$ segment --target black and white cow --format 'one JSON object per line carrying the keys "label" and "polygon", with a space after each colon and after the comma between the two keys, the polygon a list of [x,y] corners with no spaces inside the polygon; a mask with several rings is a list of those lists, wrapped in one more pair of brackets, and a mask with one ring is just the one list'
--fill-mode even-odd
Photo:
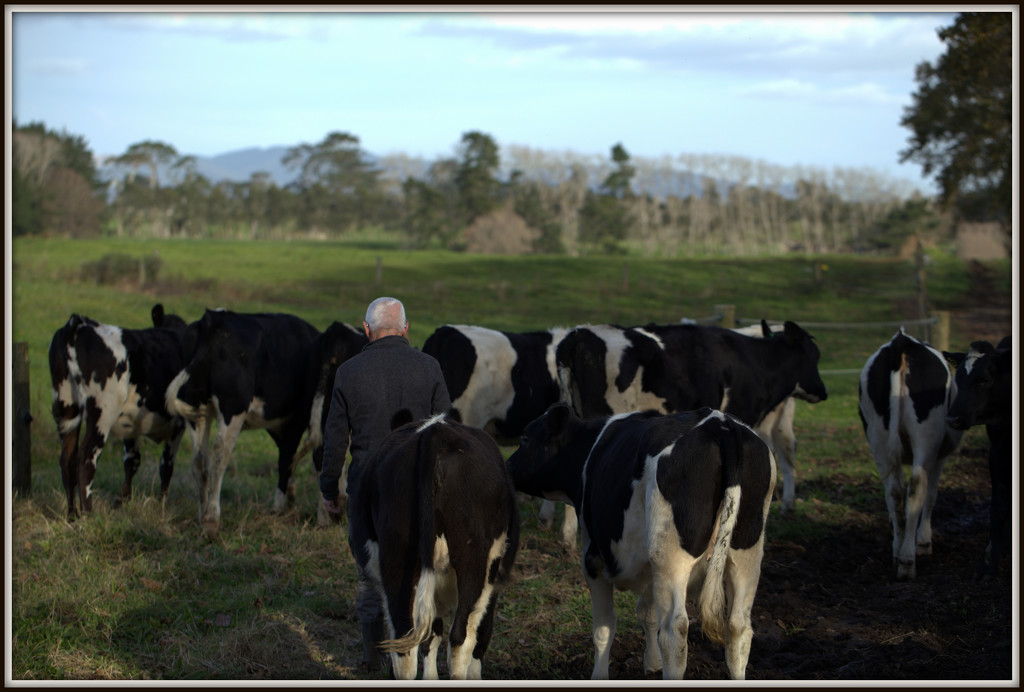
{"label": "black and white cow", "polygon": [[[963,432],[951,428],[946,421],[948,406],[956,394],[956,386],[942,352],[908,335],[901,328],[888,343],[881,346],[866,362],[859,380],[859,411],[865,433],[885,489],[885,500],[893,531],[892,555],[899,579],[913,579],[916,575],[916,556],[932,554],[931,516],[938,490],[939,477],[946,459],[959,445]],[[906,483],[903,464],[911,465],[910,481]]]}
{"label": "black and white cow", "polygon": [[995,348],[987,341],[974,341],[968,353],[944,353],[956,367],[955,379],[957,393],[947,413],[947,423],[956,430],[966,430],[974,425],[984,424],[990,444],[989,465],[991,483],[990,540],[977,573],[978,577],[993,576],[1003,555],[1011,551],[1012,483],[1012,441],[1013,429],[1012,406],[1012,337],[1006,337]]}
{"label": "black and white cow", "polygon": [[[785,513],[795,508],[795,458],[797,443],[793,426],[796,408],[796,396],[789,396],[765,415],[763,419],[754,427],[755,431],[768,443],[776,457],[777,465],[782,478],[781,512]],[[763,324],[733,329],[739,333],[755,337],[767,336]],[[784,331],[783,325],[770,325],[770,331],[774,334]]]}
{"label": "black and white cow", "polygon": [[691,324],[652,325],[626,328],[609,324],[573,328],[558,345],[556,356],[563,398],[584,418],[652,408],[664,413],[692,410],[706,406],[729,413],[756,430],[784,457],[783,508],[791,508],[795,495],[792,461],[795,443],[792,431],[793,397],[814,403],[827,399],[827,390],[817,369],[820,353],[810,334],[789,320],[776,332],[762,320],[760,338],[722,327]]}
{"label": "black and white cow", "polygon": [[[313,463],[317,480],[322,469],[324,431],[332,397],[331,391],[338,367],[345,361],[361,352],[368,340],[364,332],[347,323],[333,322],[327,329],[316,337],[311,345],[305,384],[307,390],[302,400],[312,401],[307,435],[293,457],[292,470],[294,475],[297,464],[306,453],[312,452]],[[325,525],[332,523],[332,518],[328,516],[322,503],[318,502],[318,523]],[[343,482],[340,490],[342,499],[347,495]],[[317,481],[317,495],[320,487]]]}
{"label": "black and white cow", "polygon": [[[422,351],[437,359],[443,372],[454,410],[458,411],[464,424],[485,430],[501,445],[516,445],[526,425],[539,416],[553,403],[559,400],[559,389],[555,359],[555,349],[567,330],[563,328],[521,333],[506,332],[474,325],[443,325],[435,330],[424,343]],[[570,546],[575,545],[577,519],[571,509],[567,507],[562,528],[563,542]],[[548,525],[553,519],[555,504],[545,500],[540,513],[541,522]]]}
{"label": "black and white cow", "polygon": [[519,522],[514,489],[495,441],[485,433],[441,414],[429,419],[395,428],[366,466],[352,471],[348,506],[349,546],[361,569],[372,578],[382,596],[388,639],[378,644],[391,655],[394,673],[401,680],[416,679],[419,645],[426,644],[423,679],[438,679],[436,659],[443,631],[442,618],[452,616],[447,657],[451,679],[481,679],[481,660],[490,643],[498,593],[510,576],[518,546]]}
{"label": "black and white cow", "polygon": [[[187,362],[166,389],[167,408],[187,420],[193,442],[193,465],[199,487],[199,516],[203,532],[210,538],[216,537],[219,531],[221,484],[238,436],[244,430],[265,428],[278,447],[278,483],[274,504],[277,511],[286,507],[295,494],[291,474],[294,456],[309,423],[312,402],[308,380],[311,347],[320,331],[297,316],[286,314],[245,314],[220,309],[206,311],[189,340]],[[211,454],[210,437],[213,422],[218,427]]]}
{"label": "black and white cow", "polygon": [[700,589],[701,624],[704,634],[725,646],[730,677],[743,680],[753,634],[750,616],[760,572],[765,536],[764,531],[776,478],[774,458],[766,443],[746,425],[723,413],[709,409],[665,415],[647,411],[580,419],[561,401],[526,428],[519,448],[506,463],[518,491],[572,503],[579,515],[583,542],[583,568],[593,605],[594,679],[608,679],[609,653],[617,625],[612,591],[617,587],[640,593],[636,610],[646,635],[645,668],[649,673],[662,669],[665,679],[681,679],[686,671],[689,618],[686,611],[687,588]]}
{"label": "black and white cow", "polygon": [[[125,480],[120,493],[120,502],[131,498],[133,478],[142,462],[137,439],[143,436],[164,444],[160,463],[161,497],[166,495],[173,472],[174,459],[184,430],[183,422],[166,409],[163,392],[182,365],[185,323],[179,316],[165,314],[162,304],[156,304],[151,313],[154,327],[140,330],[124,329],[75,314],[54,334],[49,347],[49,361],[53,393],[52,411],[61,442],[60,462],[70,517],[77,515],[75,496],[77,490],[81,510],[86,513],[92,509],[91,485],[95,475],[97,462],[109,437],[123,439]],[[84,421],[85,434],[80,446],[79,435]]]}

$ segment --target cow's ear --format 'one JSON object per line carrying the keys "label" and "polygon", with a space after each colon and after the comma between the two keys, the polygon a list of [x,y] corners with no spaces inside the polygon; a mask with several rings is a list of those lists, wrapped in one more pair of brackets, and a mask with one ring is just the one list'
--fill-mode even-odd
{"label": "cow's ear", "polygon": [[550,407],[547,414],[546,421],[547,431],[550,437],[558,437],[566,430],[571,416],[571,410],[568,405],[563,402],[558,402]]}
{"label": "cow's ear", "polygon": [[784,324],[784,328],[783,333],[788,342],[795,344],[800,343],[804,338],[805,332],[795,323],[791,321],[786,321]]}
{"label": "cow's ear", "polygon": [[946,359],[955,369],[960,367],[959,366],[965,358],[966,354],[962,352],[950,352],[944,351],[942,353]]}
{"label": "cow's ear", "polygon": [[762,334],[763,338],[772,338],[772,332],[766,320],[762,318],[761,322],[762,330]]}
{"label": "cow's ear", "polygon": [[151,310],[151,317],[154,327],[158,327],[162,326],[165,314],[163,305],[160,303],[156,303]]}
{"label": "cow's ear", "polygon": [[995,349],[990,342],[982,340],[971,342],[971,350],[981,354],[985,354],[985,355],[993,353]]}
{"label": "cow's ear", "polygon": [[394,430],[404,425],[413,421],[413,417],[412,412],[408,409],[403,408],[396,412],[392,418],[391,423],[391,430]]}

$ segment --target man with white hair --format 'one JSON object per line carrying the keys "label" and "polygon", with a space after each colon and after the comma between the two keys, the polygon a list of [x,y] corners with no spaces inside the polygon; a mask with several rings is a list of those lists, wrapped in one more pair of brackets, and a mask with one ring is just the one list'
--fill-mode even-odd
{"label": "man with white hair", "polygon": [[[352,486],[360,471],[391,431],[392,420],[398,411],[405,409],[411,412],[415,421],[451,410],[450,398],[439,363],[431,356],[412,347],[406,337],[409,326],[402,302],[392,297],[379,297],[368,306],[363,327],[369,342],[360,353],[341,364],[337,371],[324,436],[324,452],[320,486],[325,507],[330,514],[339,515],[344,511],[339,485],[348,448],[353,459],[348,474],[348,486]],[[383,612],[379,594],[360,570],[356,604],[362,627],[364,662],[370,671],[379,668],[380,656],[375,645],[383,639]]]}

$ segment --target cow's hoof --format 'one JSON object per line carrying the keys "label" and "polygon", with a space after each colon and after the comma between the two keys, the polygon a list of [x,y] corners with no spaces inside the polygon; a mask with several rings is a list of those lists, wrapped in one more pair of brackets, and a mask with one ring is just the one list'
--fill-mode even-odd
{"label": "cow's hoof", "polygon": [[207,520],[203,522],[202,529],[202,535],[206,540],[215,541],[219,538],[219,522]]}
{"label": "cow's hoof", "polygon": [[279,489],[275,489],[275,493],[273,501],[273,513],[278,514],[285,512],[291,507],[288,496]]}
{"label": "cow's hoof", "polygon": [[924,544],[917,544],[916,554],[919,556],[930,555],[932,554],[932,543],[926,543]]}
{"label": "cow's hoof", "polygon": [[916,576],[916,564],[912,561],[906,561],[900,560],[897,567],[897,580],[913,580]]}

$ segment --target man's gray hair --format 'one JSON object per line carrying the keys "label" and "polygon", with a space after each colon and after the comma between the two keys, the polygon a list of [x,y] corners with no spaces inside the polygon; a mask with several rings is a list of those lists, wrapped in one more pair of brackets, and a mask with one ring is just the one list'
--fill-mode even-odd
{"label": "man's gray hair", "polygon": [[405,308],[401,301],[392,297],[380,297],[371,302],[367,308],[365,320],[371,331],[376,332],[384,330],[402,330],[407,323]]}

